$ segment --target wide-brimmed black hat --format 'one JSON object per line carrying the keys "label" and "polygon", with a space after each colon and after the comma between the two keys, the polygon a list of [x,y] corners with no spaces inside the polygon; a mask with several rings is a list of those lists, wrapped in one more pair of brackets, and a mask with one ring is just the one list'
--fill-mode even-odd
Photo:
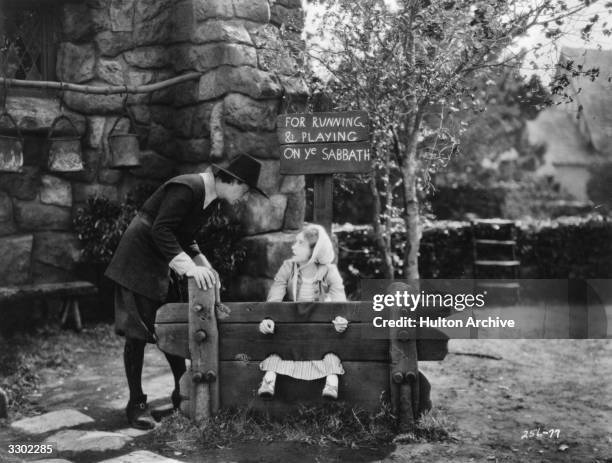
{"label": "wide-brimmed black hat", "polygon": [[256,191],[268,199],[270,197],[257,187],[261,168],[261,163],[252,157],[244,154],[238,156],[232,160],[226,168],[216,164],[212,164],[212,166],[219,170],[248,185],[252,189]]}

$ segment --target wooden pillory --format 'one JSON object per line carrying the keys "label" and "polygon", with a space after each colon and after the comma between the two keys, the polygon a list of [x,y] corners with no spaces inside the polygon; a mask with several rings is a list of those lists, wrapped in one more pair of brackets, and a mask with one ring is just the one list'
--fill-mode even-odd
{"label": "wooden pillory", "polygon": [[[331,352],[340,357],[345,373],[339,377],[339,400],[374,412],[385,398],[397,417],[402,431],[413,429],[416,418],[431,406],[428,382],[418,370],[418,361],[443,360],[447,353],[447,336],[434,329],[381,329],[373,326],[372,302],[318,303],[270,303],[254,302],[226,303],[232,313],[220,312],[215,305],[218,298],[213,290],[202,291],[189,279],[189,303],[166,304],[158,310],[155,326],[160,350],[192,360],[190,368],[181,379],[182,411],[195,420],[206,419],[223,407],[253,407],[277,416],[290,413],[297,404],[312,404],[326,400],[321,397],[324,379],[305,381],[279,375],[276,384],[276,391],[272,400],[261,399],[256,393],[264,373],[258,365],[271,354],[277,354],[284,360],[306,361],[319,360]],[[362,110],[338,113],[283,114],[276,119],[280,150],[280,173],[286,175],[314,175],[314,221],[331,233],[333,173],[367,173],[373,169],[370,151],[368,114]],[[395,313],[415,320],[449,314],[427,308],[411,312],[406,309],[397,309]],[[276,324],[274,335],[264,335],[259,332],[259,322],[270,317]],[[340,315],[349,321],[349,328],[343,333],[336,332],[331,321]]]}
{"label": "wooden pillory", "polygon": [[[279,416],[291,413],[297,404],[316,404],[324,401],[321,395],[324,380],[303,381],[279,375],[273,400],[263,400],[256,394],[264,373],[259,367],[260,362],[274,352],[287,360],[316,360],[331,352],[338,354],[346,373],[340,376],[339,401],[371,411],[378,409],[382,398],[388,399],[403,429],[411,429],[417,416],[429,407],[429,385],[418,369],[418,361],[442,361],[447,353],[447,336],[433,329],[388,330],[372,327],[372,302],[320,303],[278,303],[244,302],[226,303],[232,313],[219,312],[215,307],[214,290],[202,291],[189,279],[189,303],[173,303],[162,306],[158,312],[155,326],[160,350],[191,360],[191,367],[181,380],[182,411],[194,420],[206,419],[223,407],[247,407]],[[260,334],[258,324],[267,316],[275,321],[276,329],[273,335]],[[438,316],[442,313],[428,308],[424,310],[398,312],[411,318]],[[337,333],[331,322],[339,314],[350,322],[345,333]]]}

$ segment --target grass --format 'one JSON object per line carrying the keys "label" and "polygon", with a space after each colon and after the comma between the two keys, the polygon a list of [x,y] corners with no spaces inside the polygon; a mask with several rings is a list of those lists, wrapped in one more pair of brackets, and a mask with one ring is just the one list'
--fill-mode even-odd
{"label": "grass", "polygon": [[382,405],[377,413],[372,414],[340,403],[334,403],[313,407],[300,406],[296,413],[292,413],[281,420],[273,420],[261,413],[249,409],[225,410],[208,420],[195,424],[181,414],[177,413],[165,419],[155,431],[157,441],[165,441],[173,450],[187,452],[202,448],[220,448],[243,442],[270,442],[274,441],[297,442],[320,446],[333,445],[352,448],[376,448],[386,444],[400,442],[417,442],[440,441],[449,439],[451,425],[441,411],[435,410],[422,416],[413,433],[397,435],[396,420],[387,406]]}
{"label": "grass", "polygon": [[[7,393],[9,400],[9,412],[12,419],[17,419],[22,416],[38,411],[37,406],[28,398],[35,395],[42,379],[41,372],[46,369],[50,369],[62,376],[66,376],[75,370],[77,363],[75,359],[76,354],[80,352],[115,347],[119,345],[118,337],[114,334],[112,325],[101,324],[85,329],[80,333],[69,331],[61,330],[56,326],[48,326],[27,334],[20,333],[9,337],[0,337],[0,387]],[[0,420],[0,426],[6,425],[6,420]]]}

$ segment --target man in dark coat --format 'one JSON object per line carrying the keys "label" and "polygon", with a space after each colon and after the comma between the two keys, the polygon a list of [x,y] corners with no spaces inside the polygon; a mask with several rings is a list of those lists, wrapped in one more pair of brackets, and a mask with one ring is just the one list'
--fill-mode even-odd
{"label": "man in dark coat", "polygon": [[[212,204],[221,199],[235,205],[251,188],[266,196],[257,187],[261,164],[250,156],[242,155],[236,158],[225,168],[214,165],[203,173],[182,175],[171,179],[158,188],[144,204],[125,232],[106,272],[106,276],[115,282],[115,331],[125,337],[124,362],[130,396],[126,409],[129,425],[139,429],[152,429],[154,423],[147,409],[147,397],[142,390],[141,378],[145,344],[155,342],[154,326],[156,310],[166,302],[169,288],[170,268],[180,275],[194,278],[199,288],[208,289],[218,284],[216,273],[197,245],[195,236],[210,214]],[[175,379],[175,387],[171,397],[174,408],[178,408],[180,402],[179,381],[186,368],[184,358],[166,354]]]}

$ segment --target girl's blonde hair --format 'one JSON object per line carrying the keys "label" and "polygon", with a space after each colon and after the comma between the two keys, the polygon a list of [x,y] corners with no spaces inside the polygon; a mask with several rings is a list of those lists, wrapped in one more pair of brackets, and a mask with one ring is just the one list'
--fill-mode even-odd
{"label": "girl's blonde hair", "polygon": [[319,230],[314,226],[306,226],[302,232],[305,239],[308,243],[310,247],[311,252],[311,254],[313,250],[319,239]]}
{"label": "girl's blonde hair", "polygon": [[317,224],[312,224],[305,227],[302,231],[303,236],[310,246],[311,252],[311,256],[308,262],[312,262],[316,264],[329,264],[333,262],[335,256],[331,240],[323,227]]}

